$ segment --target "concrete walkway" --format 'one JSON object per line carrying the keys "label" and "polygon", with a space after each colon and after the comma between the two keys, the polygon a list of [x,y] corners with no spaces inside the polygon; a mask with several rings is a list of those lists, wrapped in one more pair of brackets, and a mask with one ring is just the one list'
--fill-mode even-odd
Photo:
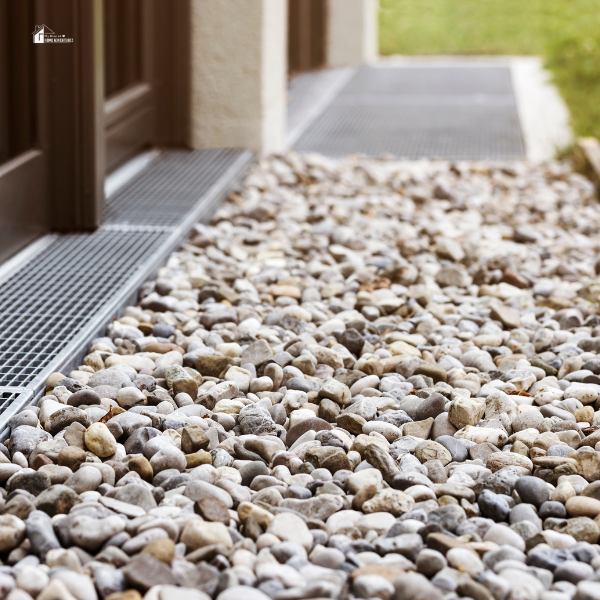
{"label": "concrete walkway", "polygon": [[396,57],[382,60],[376,64],[356,69],[327,70],[298,76],[291,84],[290,93],[288,146],[303,152],[316,152],[335,158],[357,152],[372,156],[390,155],[410,159],[429,158],[456,159],[542,160],[551,158],[571,141],[567,110],[537,58]]}

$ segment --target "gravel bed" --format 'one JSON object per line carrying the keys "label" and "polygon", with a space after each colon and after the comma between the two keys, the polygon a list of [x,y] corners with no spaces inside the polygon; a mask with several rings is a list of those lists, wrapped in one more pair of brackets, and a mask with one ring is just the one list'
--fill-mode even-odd
{"label": "gravel bed", "polygon": [[40,403],[11,418],[11,436],[0,450],[0,600],[140,600],[297,600],[308,598],[406,600],[600,600],[600,319],[597,302],[600,289],[600,210],[591,184],[564,164],[403,162],[352,157],[337,161],[292,153],[263,160],[217,213],[211,226],[197,225],[192,236],[140,293],[140,302],[108,327],[73,373],[52,373]]}

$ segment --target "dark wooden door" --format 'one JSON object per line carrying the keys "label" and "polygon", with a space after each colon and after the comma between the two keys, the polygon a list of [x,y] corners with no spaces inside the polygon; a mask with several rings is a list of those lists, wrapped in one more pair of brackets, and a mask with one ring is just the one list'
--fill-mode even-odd
{"label": "dark wooden door", "polygon": [[[103,157],[97,134],[103,123],[98,100],[103,97],[102,82],[96,79],[94,65],[103,63],[97,59],[102,48],[97,25],[101,23],[100,0],[0,0],[0,261],[48,230],[65,231],[93,229],[98,225],[102,209]],[[51,43],[47,36],[43,43],[34,43],[34,33],[40,30],[49,31],[64,37],[69,43]]]}
{"label": "dark wooden door", "polygon": [[106,169],[110,171],[153,142],[154,100],[152,62],[153,55],[152,30],[154,11],[154,0],[103,0],[104,34],[104,71],[105,93],[104,113],[105,121]]}
{"label": "dark wooden door", "polygon": [[[148,145],[184,145],[188,136],[189,0],[4,0],[0,0],[0,263],[36,237],[48,231],[60,232],[93,230],[101,224],[104,203],[103,188],[105,174]],[[34,43],[34,35],[43,25],[62,38],[59,43]]]}
{"label": "dark wooden door", "polygon": [[326,0],[289,0],[288,23],[288,62],[290,74],[319,68],[325,65],[325,52],[327,7]]}
{"label": "dark wooden door", "polygon": [[43,129],[38,100],[40,67],[32,37],[36,6],[35,0],[0,0],[0,261],[9,256],[43,232],[47,226],[46,201],[45,159],[42,139]]}
{"label": "dark wooden door", "polygon": [[187,67],[189,14],[187,0],[103,0],[104,32],[105,129],[106,167],[109,172],[145,148],[155,144],[168,145],[175,143],[179,145],[185,142],[187,119]]}

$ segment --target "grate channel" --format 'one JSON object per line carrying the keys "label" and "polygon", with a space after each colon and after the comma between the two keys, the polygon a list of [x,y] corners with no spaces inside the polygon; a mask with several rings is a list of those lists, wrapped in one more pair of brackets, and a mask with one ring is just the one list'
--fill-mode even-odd
{"label": "grate channel", "polygon": [[287,124],[286,147],[293,146],[297,139],[308,126],[325,108],[336,96],[353,75],[357,69],[348,67],[339,69],[329,69],[296,75],[289,83],[289,101],[287,111]]}
{"label": "grate channel", "polygon": [[410,159],[432,157],[448,159],[525,159],[525,148],[512,86],[510,71],[507,66],[424,66],[367,67],[359,68],[332,101],[304,130],[295,143],[295,149],[305,152],[315,152],[334,157],[357,153],[373,156],[390,155]]}
{"label": "grate channel", "polygon": [[430,94],[442,97],[479,94],[512,96],[513,92],[510,71],[507,66],[462,66],[458,65],[428,66],[424,64],[420,66],[384,67],[365,67],[358,70],[342,91],[340,95],[350,95],[368,93],[378,95],[385,94],[409,96],[423,94]]}
{"label": "grate channel", "polygon": [[214,184],[224,171],[239,159],[241,151],[233,149],[218,149],[193,151],[173,150],[162,153],[141,173],[120,189],[106,202],[104,225],[152,225],[166,227],[178,224],[206,191]]}
{"label": "grate channel", "polygon": [[102,334],[109,321],[134,299],[140,286],[183,240],[195,222],[209,215],[216,204],[251,164],[254,155],[246,151],[221,149],[201,151],[164,151],[129,182],[115,192],[106,203],[105,225],[93,233],[50,236],[49,240],[0,277],[0,433],[5,429],[9,418],[24,406],[42,394],[49,373],[59,370],[67,373],[80,362],[92,337]]}

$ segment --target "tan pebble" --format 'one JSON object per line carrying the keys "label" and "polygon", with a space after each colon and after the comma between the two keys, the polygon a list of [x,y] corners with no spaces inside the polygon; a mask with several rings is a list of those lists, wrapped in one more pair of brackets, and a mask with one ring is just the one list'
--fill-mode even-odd
{"label": "tan pebble", "polygon": [[577,495],[576,491],[571,483],[567,481],[559,484],[556,488],[551,495],[551,500],[560,502],[564,504],[571,498]]}
{"label": "tan pebble", "polygon": [[55,386],[57,382],[65,378],[65,377],[66,376],[59,372],[56,372],[51,374],[48,378],[46,382],[46,392],[50,392]]}
{"label": "tan pebble", "polygon": [[594,518],[600,514],[600,501],[593,498],[582,496],[575,496],[568,499],[565,504],[566,510],[570,517],[587,517]]}

